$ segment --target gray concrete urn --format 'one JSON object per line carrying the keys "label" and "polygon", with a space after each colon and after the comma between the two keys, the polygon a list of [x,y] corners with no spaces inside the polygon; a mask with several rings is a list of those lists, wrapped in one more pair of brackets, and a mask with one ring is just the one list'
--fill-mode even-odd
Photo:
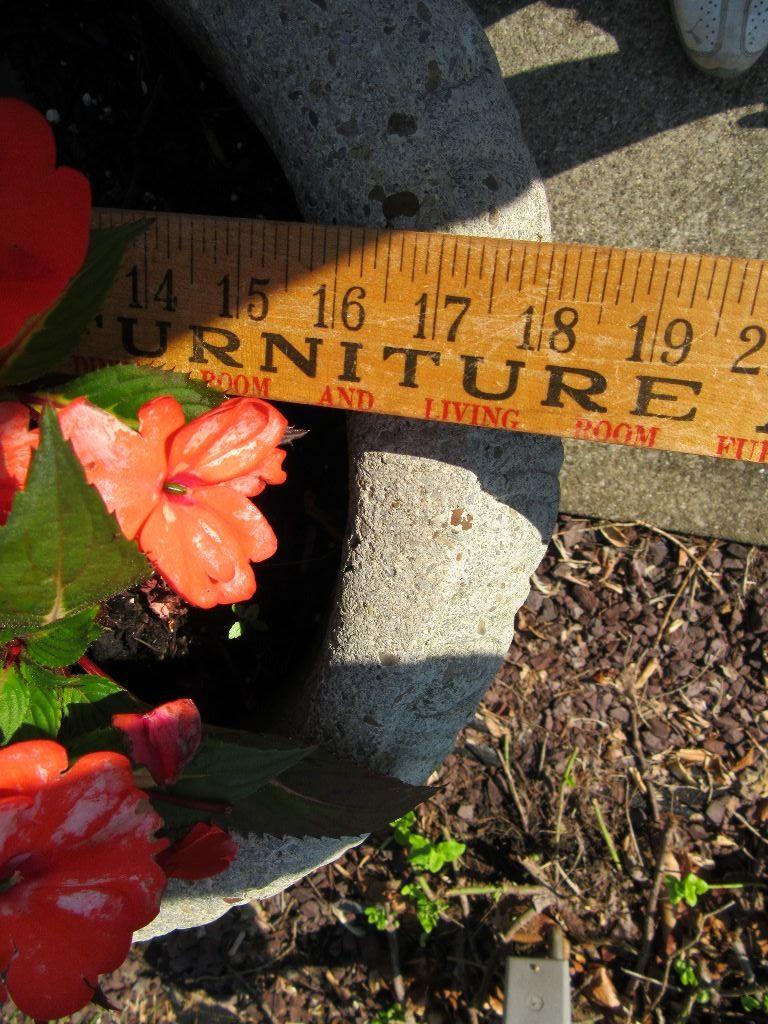
{"label": "gray concrete urn", "polygon": [[[543,555],[556,516],[561,446],[556,440],[351,413],[348,421],[351,495],[346,543],[327,635],[298,701],[285,711],[286,728],[362,763],[412,782],[422,782],[450,750],[458,731],[470,718],[509,646],[516,612],[528,594],[530,576]],[[401,227],[529,239],[550,237],[546,200],[493,54],[479,23],[459,0],[158,0],[157,4],[208,61],[274,147],[308,221]],[[172,883],[158,918],[135,937],[141,939],[211,922],[237,902],[269,897],[360,840],[295,839],[239,835],[239,857],[226,873],[202,883]]]}

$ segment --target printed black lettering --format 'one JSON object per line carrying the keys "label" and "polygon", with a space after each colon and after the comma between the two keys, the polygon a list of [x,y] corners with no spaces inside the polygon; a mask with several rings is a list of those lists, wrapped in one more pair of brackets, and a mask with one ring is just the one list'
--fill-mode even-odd
{"label": "printed black lettering", "polygon": [[641,375],[637,377],[639,383],[636,406],[630,411],[632,415],[660,418],[682,421],[692,421],[696,415],[697,407],[692,405],[687,412],[677,415],[665,412],[653,411],[649,408],[652,401],[672,403],[677,402],[681,396],[673,392],[656,390],[655,385],[663,385],[674,388],[686,389],[695,395],[699,395],[702,389],[702,383],[698,381]]}
{"label": "printed black lettering", "polygon": [[[561,408],[565,407],[561,395],[566,394],[582,408],[588,411],[605,413],[607,408],[594,401],[591,396],[604,393],[607,387],[607,382],[604,376],[592,370],[572,367],[548,365],[544,368],[551,374],[546,398],[541,403],[544,407]],[[571,375],[586,381],[585,386],[580,387],[573,383],[565,383],[565,375]]]}
{"label": "printed black lettering", "polygon": [[467,394],[477,398],[495,400],[505,400],[515,393],[518,383],[520,370],[526,366],[525,361],[506,360],[505,364],[509,369],[508,380],[505,386],[498,392],[487,391],[478,387],[477,379],[478,373],[478,366],[485,361],[483,356],[460,355],[464,363],[463,382],[463,388]]}

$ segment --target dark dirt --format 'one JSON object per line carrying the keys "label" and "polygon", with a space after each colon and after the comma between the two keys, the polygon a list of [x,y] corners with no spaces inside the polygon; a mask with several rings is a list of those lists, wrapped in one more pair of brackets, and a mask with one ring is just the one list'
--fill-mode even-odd
{"label": "dark dirt", "polygon": [[[500,1020],[504,955],[541,953],[555,923],[569,942],[575,1021],[683,1021],[768,1020],[749,1005],[768,987],[764,890],[768,810],[768,695],[766,659],[768,552],[735,544],[671,536],[647,526],[598,524],[564,517],[519,619],[517,640],[481,708],[434,779],[442,789],[418,814],[422,830],[435,840],[449,834],[468,845],[460,864],[428,878],[429,888],[448,905],[427,941],[399,888],[414,875],[389,833],[380,835],[272,900],[233,910],[208,928],[178,933],[137,948],[103,989],[123,1010],[103,1017],[129,1024],[146,1021],[366,1022],[405,1019],[392,1009],[402,1001],[406,1017],[432,1024]],[[98,205],[296,219],[295,204],[273,155],[227,95],[150,8],[132,0],[120,6],[87,0],[7,0],[0,43],[0,88],[54,112],[60,159],[89,173]],[[99,651],[119,678],[140,687],[149,667],[162,672],[167,695],[192,694],[210,719],[224,722],[227,713],[207,683],[237,699],[237,713],[264,727],[270,693],[278,692],[287,657],[295,671],[327,605],[343,525],[345,461],[342,424],[332,413],[291,409],[290,420],[313,431],[289,453],[289,484],[268,493],[261,504],[280,534],[280,554],[259,570],[258,621],[240,640],[227,641],[232,611],[197,617],[155,585],[110,606],[113,647]],[[749,887],[703,894],[695,907],[672,906],[656,883],[691,871],[713,883],[745,882]],[[364,906],[382,902],[401,923],[391,942],[365,922]],[[136,635],[136,668],[126,662],[128,630]],[[467,885],[496,887],[492,894],[450,894]]]}
{"label": "dark dirt", "polygon": [[[475,717],[434,779],[442,789],[418,814],[422,831],[436,840],[448,834],[468,844],[462,861],[427,880],[434,895],[447,898],[448,908],[426,942],[410,906],[397,892],[414,874],[387,832],[271,900],[234,910],[209,927],[176,934],[140,947],[104,988],[124,1007],[118,1021],[374,1021],[397,1002],[392,955],[386,937],[367,924],[362,908],[383,901],[400,920],[396,945],[408,1019],[438,1022],[489,1022],[501,1017],[503,956],[544,954],[553,924],[561,928],[570,947],[575,1021],[716,1021],[766,1019],[740,1001],[767,988],[768,932],[763,891],[768,821],[766,656],[768,552],[724,542],[666,535],[646,526],[599,524],[563,517],[523,611],[509,656]],[[691,872],[713,883],[745,883],[745,888],[705,894],[694,908],[651,900],[654,878]],[[675,961],[692,965],[699,986],[682,985]],[[451,890],[469,886],[497,887],[496,893],[451,895]],[[616,866],[597,821],[596,805],[616,851]]]}

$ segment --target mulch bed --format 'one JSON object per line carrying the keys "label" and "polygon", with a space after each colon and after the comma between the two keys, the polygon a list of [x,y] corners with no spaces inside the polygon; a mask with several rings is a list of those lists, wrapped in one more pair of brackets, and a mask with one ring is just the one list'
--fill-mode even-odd
{"label": "mulch bed", "polygon": [[[764,964],[768,950],[763,889],[750,887],[708,893],[693,907],[669,905],[663,877],[693,872],[711,882],[756,882],[764,878],[768,811],[768,696],[766,658],[768,553],[741,545],[670,535],[641,524],[601,524],[563,517],[519,620],[516,640],[484,703],[433,780],[442,788],[419,812],[420,829],[435,840],[449,835],[468,844],[461,862],[428,881],[449,906],[427,940],[397,889],[414,874],[389,833],[383,833],[274,899],[235,910],[207,928],[174,934],[136,949],[103,989],[123,1009],[110,1017],[125,1024],[142,1021],[375,1022],[398,1019],[397,1002],[410,1018],[431,1022],[493,1022],[501,1016],[504,955],[543,953],[555,925],[569,944],[576,1021],[725,1021],[764,1018],[742,1002],[768,985]],[[0,85],[52,112],[61,160],[89,173],[98,205],[298,219],[295,204],[275,159],[227,94],[150,8],[138,2],[7,0],[0,46]],[[265,510],[279,528],[283,566],[262,571],[258,622],[242,647],[226,639],[231,616],[198,620],[155,587],[108,608],[113,633],[99,653],[120,679],[164,657],[168,696],[176,696],[184,676],[209,719],[224,721],[227,714],[202,687],[210,670],[229,680],[237,722],[258,716],[288,650],[299,651],[319,629],[338,558],[344,503],[344,443],[339,418],[295,409],[290,419],[312,433],[294,446],[292,480]],[[362,908],[383,901],[401,925],[389,938],[367,923]],[[447,891],[468,886],[497,887],[491,894],[449,896]],[[144,660],[129,670],[128,655]],[[92,1011],[72,1019],[92,1022]]]}
{"label": "mulch bed", "polygon": [[[400,996],[410,1019],[438,1022],[496,1022],[501,1014],[504,955],[546,955],[548,934],[557,924],[570,946],[575,1021],[628,1020],[694,1021],[762,1019],[745,1011],[740,998],[768,986],[764,965],[768,951],[764,892],[750,887],[702,895],[696,907],[671,907],[663,888],[654,901],[654,880],[691,871],[711,882],[755,882],[764,878],[768,811],[766,658],[768,551],[720,541],[673,536],[647,526],[603,524],[563,517],[523,610],[509,656],[475,717],[433,780],[442,788],[418,813],[422,831],[436,840],[448,834],[468,844],[460,864],[428,879],[436,895],[467,886],[499,887],[498,894],[448,897],[449,908],[427,940],[396,889],[414,874],[387,832],[269,901],[234,910],[210,927],[170,935],[137,949],[104,989],[125,1008],[115,1019],[128,1024],[140,1021],[383,1021]],[[366,923],[363,907],[383,900],[400,916],[395,960],[387,937]],[[682,985],[675,962],[690,962],[700,985]],[[619,865],[612,859],[604,833],[614,845]]]}

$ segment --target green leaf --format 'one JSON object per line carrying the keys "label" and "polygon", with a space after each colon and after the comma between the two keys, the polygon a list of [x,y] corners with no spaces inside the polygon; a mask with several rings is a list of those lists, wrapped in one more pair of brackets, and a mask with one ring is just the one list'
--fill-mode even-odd
{"label": "green leaf", "polygon": [[149,221],[143,220],[111,228],[96,230],[91,233],[90,245],[83,267],[56,303],[43,315],[24,341],[9,357],[0,370],[0,381],[5,384],[17,385],[31,381],[50,371],[72,352],[90,322],[102,307],[119,268],[128,245],[148,228]]}
{"label": "green leaf", "polygon": [[30,633],[27,638],[25,653],[27,657],[41,665],[49,667],[66,667],[74,664],[85,652],[91,643],[99,637],[103,631],[94,621],[99,607],[93,607],[54,622],[40,630]]}
{"label": "green leaf", "polygon": [[223,741],[205,735],[196,755],[183,772],[182,777],[167,791],[173,795],[205,801],[222,801],[236,805],[247,800],[268,783],[306,757],[312,748],[274,746],[270,741],[272,737],[261,737],[264,746]]}
{"label": "green leaf", "polygon": [[278,836],[350,837],[378,830],[432,793],[428,788],[410,786],[392,777],[375,774],[318,749],[307,756],[302,763],[286,772],[258,792],[256,799],[237,804],[228,820],[233,828]]}
{"label": "green leaf", "polygon": [[30,684],[28,688],[29,696],[29,705],[24,718],[24,725],[28,725],[48,737],[55,738],[60,727],[62,714],[62,706],[55,689]]}
{"label": "green leaf", "polygon": [[[162,793],[155,794],[158,811],[169,824],[187,824],[199,820],[213,821],[237,831],[277,836],[352,837],[381,828],[432,793],[430,788],[411,786],[394,778],[375,774],[321,750],[296,747],[286,738],[209,729],[198,754],[187,767],[178,783],[166,791],[172,796],[229,803],[232,809],[226,815],[175,806],[162,800]],[[200,764],[208,767],[206,773],[199,773]],[[228,733],[232,738],[228,743],[224,738]]]}
{"label": "green leaf", "polygon": [[466,850],[465,844],[452,839],[446,840],[435,844],[421,836],[414,835],[410,836],[408,859],[412,866],[417,870],[435,873],[441,871],[445,864],[458,860]]}
{"label": "green leaf", "polygon": [[408,882],[401,887],[400,892],[411,899],[415,905],[416,916],[425,934],[429,934],[436,926],[442,913],[448,909],[448,902],[441,898],[431,900],[417,882]]}
{"label": "green leaf", "polygon": [[43,413],[41,443],[32,460],[26,488],[16,495],[12,511],[6,525],[0,529],[0,625],[20,629],[44,626],[77,612],[131,586],[150,573],[149,565],[134,545],[123,538],[115,520],[106,510],[97,492],[87,483],[83,469],[61,434],[57,419],[49,407]]}
{"label": "green leaf", "polygon": [[406,814],[389,823],[393,830],[393,836],[397,844],[401,846],[407,846],[412,835],[411,831],[416,821],[416,814],[410,809]]}
{"label": "green leaf", "polygon": [[63,385],[47,396],[56,403],[68,402],[80,397],[86,397],[91,403],[104,409],[134,428],[138,426],[137,412],[142,405],[157,397],[170,395],[179,402],[188,420],[196,417],[220,405],[224,400],[224,396],[201,382],[190,379],[186,374],[143,366],[129,365],[116,365],[92,372]]}
{"label": "green leaf", "polygon": [[29,705],[29,696],[28,687],[16,666],[10,665],[0,669],[0,730],[2,734],[4,743],[8,743],[22,724]]}
{"label": "green leaf", "polygon": [[[373,904],[364,907],[364,914],[368,922],[380,931],[386,931],[390,926],[390,916],[385,905],[381,904]],[[398,922],[393,921],[392,925],[398,928]]]}

